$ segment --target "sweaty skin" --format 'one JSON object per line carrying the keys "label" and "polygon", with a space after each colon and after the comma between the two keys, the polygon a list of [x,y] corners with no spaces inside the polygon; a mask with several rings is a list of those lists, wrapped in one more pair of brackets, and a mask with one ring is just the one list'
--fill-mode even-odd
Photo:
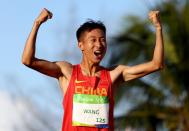
{"label": "sweaty skin", "polygon": [[[73,66],[71,63],[64,61],[60,61],[52,62],[35,57],[35,49],[37,34],[40,27],[43,23],[52,18],[52,13],[46,9],[43,9],[39,15],[34,22],[32,29],[26,42],[22,57],[22,63],[28,67],[33,69],[41,73],[58,79],[63,95],[66,93],[67,87],[70,80]],[[132,80],[146,75],[150,73],[154,72],[163,68],[164,62],[164,50],[163,43],[162,28],[161,23],[159,17],[159,11],[151,11],[149,14],[149,18],[152,22],[156,30],[156,38],[155,47],[152,59],[148,62],[133,66],[119,65],[114,68],[110,69],[110,76],[113,84],[116,85],[119,83]],[[82,59],[80,64],[81,68],[83,74],[87,76],[99,76],[102,68],[99,64],[105,55],[107,46],[106,41],[106,34],[102,30],[98,29],[94,29],[86,33],[83,38],[78,42],[78,46],[82,52]]]}

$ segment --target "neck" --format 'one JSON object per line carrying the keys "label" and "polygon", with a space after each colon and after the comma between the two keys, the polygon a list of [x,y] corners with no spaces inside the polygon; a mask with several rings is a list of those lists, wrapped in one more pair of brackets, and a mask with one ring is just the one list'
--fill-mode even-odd
{"label": "neck", "polygon": [[83,57],[81,64],[80,65],[82,70],[85,75],[92,76],[96,76],[98,71],[100,70],[100,66],[99,63],[95,63],[84,58]]}

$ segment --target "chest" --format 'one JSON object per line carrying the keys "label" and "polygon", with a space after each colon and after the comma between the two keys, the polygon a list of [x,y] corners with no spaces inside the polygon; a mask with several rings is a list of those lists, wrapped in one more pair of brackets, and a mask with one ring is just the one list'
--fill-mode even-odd
{"label": "chest", "polygon": [[108,96],[108,91],[110,87],[110,83],[109,82],[106,78],[92,77],[77,77],[74,81],[74,94],[80,94],[95,95],[104,96]]}

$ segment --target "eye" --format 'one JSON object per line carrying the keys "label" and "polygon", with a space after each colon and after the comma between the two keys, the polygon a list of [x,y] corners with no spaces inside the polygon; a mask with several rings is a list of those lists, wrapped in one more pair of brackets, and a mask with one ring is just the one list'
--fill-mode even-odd
{"label": "eye", "polygon": [[100,41],[104,43],[105,42],[106,42],[105,38],[101,38]]}
{"label": "eye", "polygon": [[94,39],[90,39],[91,42],[95,42],[97,40],[93,38]]}

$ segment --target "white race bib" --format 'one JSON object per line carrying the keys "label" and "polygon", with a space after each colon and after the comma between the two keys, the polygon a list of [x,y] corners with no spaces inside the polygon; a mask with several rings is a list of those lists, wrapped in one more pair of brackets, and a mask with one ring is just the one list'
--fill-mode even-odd
{"label": "white race bib", "polygon": [[74,94],[73,101],[73,106],[72,121],[72,125],[75,126],[85,126],[101,128],[108,128],[109,116],[109,101],[107,96],[92,95],[84,94]]}

